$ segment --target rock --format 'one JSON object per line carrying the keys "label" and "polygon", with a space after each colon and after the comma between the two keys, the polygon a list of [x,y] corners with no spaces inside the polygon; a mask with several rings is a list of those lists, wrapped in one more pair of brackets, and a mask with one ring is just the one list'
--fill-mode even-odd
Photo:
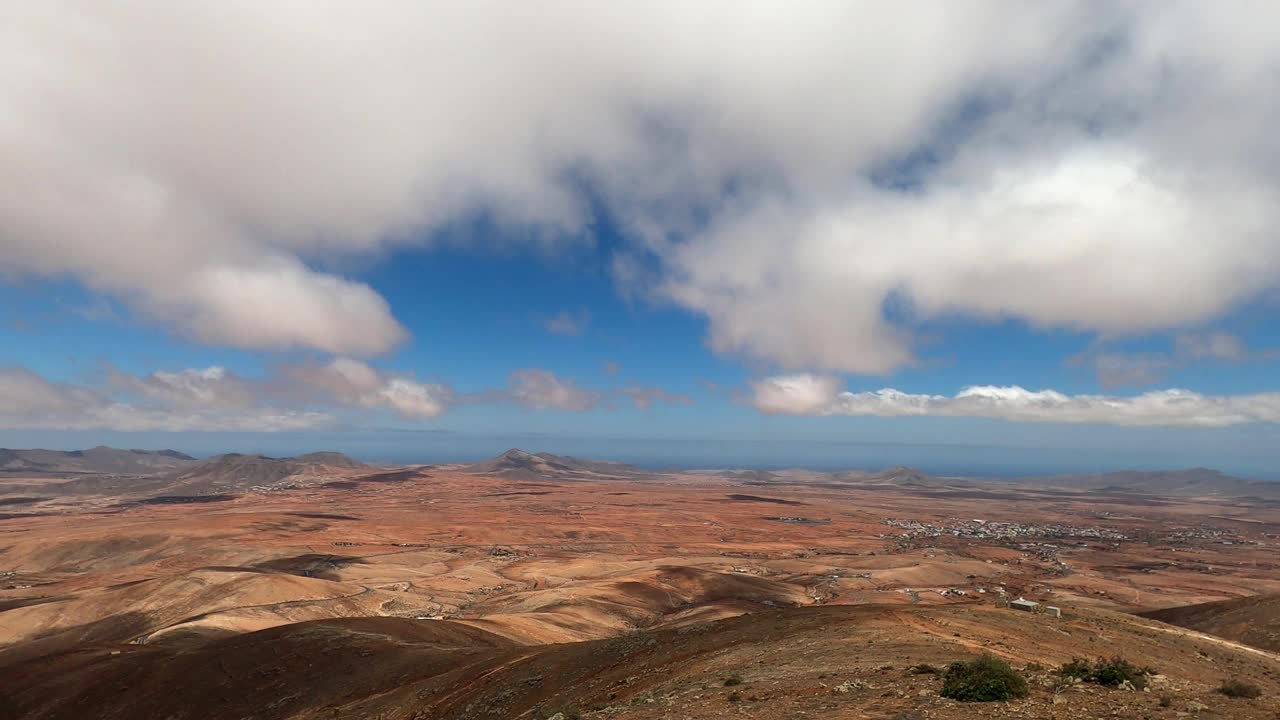
{"label": "rock", "polygon": [[842,694],[846,694],[856,689],[861,689],[866,687],[866,684],[857,680],[848,680],[832,689],[836,692]]}
{"label": "rock", "polygon": [[1135,686],[1128,680],[1124,680],[1119,684],[1118,689],[1128,691],[1132,691],[1136,690]]}

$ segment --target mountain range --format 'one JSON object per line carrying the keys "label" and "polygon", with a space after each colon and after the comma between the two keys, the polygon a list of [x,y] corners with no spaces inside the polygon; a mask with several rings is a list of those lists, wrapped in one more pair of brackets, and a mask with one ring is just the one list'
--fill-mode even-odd
{"label": "mountain range", "polygon": [[184,466],[196,462],[196,458],[173,450],[154,451],[131,449],[121,449],[100,446],[84,450],[66,451],[38,449],[0,449],[0,473],[50,473],[72,474],[81,473],[112,474],[135,474],[159,472]]}
{"label": "mountain range", "polygon": [[[228,453],[201,460],[177,451],[118,449],[101,446],[84,450],[0,449],[0,475],[69,477],[73,479],[58,486],[61,493],[96,492],[127,487],[133,491],[173,490],[189,494],[242,491],[251,487],[274,485],[316,466],[339,471],[357,471],[371,467],[338,452],[318,452],[279,458],[253,454]],[[1263,502],[1280,501],[1280,483],[1240,479],[1208,468],[1161,471],[1125,471],[1032,477],[1004,480],[934,476],[911,467],[899,466],[876,472],[855,470],[826,472],[803,469],[775,470],[732,469],[690,472],[757,486],[784,484],[917,488],[941,491],[994,490],[1010,485],[1056,492],[1084,492],[1108,494],[1148,494],[1172,497],[1225,497],[1254,498]],[[628,479],[681,474],[681,471],[651,471],[623,463],[578,458],[543,452],[533,453],[513,448],[491,459],[459,467],[460,472],[519,480],[595,480]],[[131,476],[127,483],[117,476]]]}

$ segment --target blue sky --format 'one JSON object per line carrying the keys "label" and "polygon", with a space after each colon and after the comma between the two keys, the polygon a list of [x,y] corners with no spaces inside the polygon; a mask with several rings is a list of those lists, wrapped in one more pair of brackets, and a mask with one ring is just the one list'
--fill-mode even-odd
{"label": "blue sky", "polygon": [[212,16],[108,6],[24,11],[9,38],[13,82],[0,83],[0,146],[11,149],[0,177],[13,191],[0,201],[0,446],[159,445],[192,452],[342,450],[370,459],[431,462],[488,456],[514,445],[660,465],[866,467],[911,464],[936,472],[999,474],[1205,465],[1255,477],[1274,477],[1280,436],[1280,232],[1280,107],[1268,92],[1280,65],[1265,19],[1223,15],[1196,3],[1105,8],[1083,2],[1020,8],[980,1],[964,8],[833,4],[632,8],[551,3],[529,14],[384,6],[352,18],[329,7],[299,19],[290,8],[229,5]]}
{"label": "blue sky", "polygon": [[[1278,434],[1273,426],[1251,424],[1221,428],[1143,428],[958,418],[812,417],[762,414],[751,407],[747,382],[778,368],[707,349],[707,322],[670,304],[620,296],[609,274],[609,257],[601,247],[589,245],[555,257],[535,251],[495,255],[467,250],[403,250],[365,265],[355,276],[387,298],[413,339],[372,363],[387,372],[446,382],[459,392],[479,393],[503,385],[512,370],[543,367],[601,394],[633,386],[656,387],[689,397],[689,405],[658,403],[643,409],[616,395],[589,411],[535,410],[500,401],[462,405],[439,417],[408,419],[391,414],[354,418],[343,428],[270,433],[17,429],[0,431],[2,445],[74,448],[99,444],[178,448],[198,454],[248,450],[276,455],[333,447],[370,459],[411,462],[463,460],[489,456],[511,446],[616,458],[650,465],[866,467],[913,464],[941,473],[1002,475],[1129,468],[1216,466],[1249,476],[1270,477]],[[6,314],[0,336],[5,364],[30,368],[57,382],[93,384],[106,364],[133,374],[219,365],[245,377],[262,376],[275,364],[325,358],[307,350],[267,353],[194,343],[135,316],[127,307],[70,282],[26,281],[0,289]],[[917,393],[950,394],[965,386],[998,383],[1082,393],[1138,392],[1141,388],[1106,386],[1092,368],[1071,360],[1100,342],[1092,333],[1034,330],[1017,321],[983,322],[960,318],[931,324],[922,331],[932,337],[917,366],[882,375],[847,375],[851,390],[897,387]],[[1206,361],[1170,370],[1163,384],[1218,395],[1273,390],[1277,361],[1265,356],[1249,361]],[[1265,306],[1243,308],[1214,325],[1253,348],[1280,347]],[[1174,333],[1106,343],[1107,351],[1139,355],[1172,352]],[[579,327],[572,333],[547,329],[562,314]]]}

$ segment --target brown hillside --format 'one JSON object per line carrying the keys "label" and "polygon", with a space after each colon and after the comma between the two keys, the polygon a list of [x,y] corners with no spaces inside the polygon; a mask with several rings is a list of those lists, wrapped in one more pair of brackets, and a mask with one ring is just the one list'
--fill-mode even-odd
{"label": "brown hillside", "polygon": [[1280,651],[1280,595],[1270,594],[1169,608],[1141,613],[1145,617],[1203,632],[1272,651]]}
{"label": "brown hillside", "polygon": [[[906,671],[916,663],[943,664],[988,649],[1020,667],[1033,683],[1031,696],[999,707],[1000,716],[1048,718],[1174,716],[1160,708],[1161,695],[1180,708],[1205,706],[1211,717],[1273,718],[1280,657],[1117,613],[1083,610],[1059,621],[987,606],[905,607],[869,605],[771,610],[717,622],[580,643],[521,646],[464,623],[383,618],[343,619],[294,624],[177,648],[164,645],[90,645],[37,660],[0,655],[10,692],[10,711],[30,720],[64,718],[358,718],[463,720],[469,718],[546,718],[559,711],[593,717],[648,719],[678,717],[835,718],[990,718],[994,708],[956,703],[938,697],[939,678]],[[1078,684],[1055,698],[1049,673],[1029,663],[1051,666],[1072,657],[1118,654],[1158,666],[1153,691],[1145,694]],[[1241,677],[1262,687],[1267,695],[1258,700],[1230,700],[1211,690],[1225,676]],[[742,683],[726,688],[725,679],[737,675]]]}

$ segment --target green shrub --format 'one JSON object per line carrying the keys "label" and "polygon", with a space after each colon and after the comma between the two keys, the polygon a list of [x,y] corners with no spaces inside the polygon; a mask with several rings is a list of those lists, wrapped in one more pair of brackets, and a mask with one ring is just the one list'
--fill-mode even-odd
{"label": "green shrub", "polygon": [[942,696],[960,701],[972,702],[1001,701],[1016,697],[1025,697],[1028,692],[1027,683],[1007,662],[991,655],[984,655],[970,662],[955,662],[948,666],[944,676]]}
{"label": "green shrub", "polygon": [[1086,660],[1078,658],[1073,658],[1070,662],[1063,664],[1057,671],[1059,674],[1081,680],[1085,680],[1090,677],[1092,670],[1090,663]]}
{"label": "green shrub", "polygon": [[1238,680],[1226,680],[1216,691],[1225,696],[1233,698],[1237,698],[1254,699],[1262,696],[1262,691],[1258,686]]}
{"label": "green shrub", "polygon": [[1147,675],[1144,670],[1119,657],[1114,657],[1110,660],[1100,661],[1094,665],[1093,671],[1088,680],[1107,687],[1118,687],[1127,681],[1136,689],[1143,689],[1147,683]]}
{"label": "green shrub", "polygon": [[1147,684],[1147,676],[1155,672],[1149,668],[1141,668],[1118,656],[1107,660],[1100,659],[1092,664],[1085,660],[1076,658],[1063,665],[1057,670],[1058,674],[1084,681],[1096,683],[1108,687],[1118,687],[1128,682],[1136,689],[1143,689]]}

